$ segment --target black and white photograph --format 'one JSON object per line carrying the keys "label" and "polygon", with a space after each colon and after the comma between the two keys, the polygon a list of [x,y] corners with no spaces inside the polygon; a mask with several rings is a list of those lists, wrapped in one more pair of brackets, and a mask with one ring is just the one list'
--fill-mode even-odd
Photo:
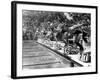
{"label": "black and white photograph", "polygon": [[17,45],[16,55],[17,55],[16,59],[17,65],[16,63],[17,72],[16,70],[17,74],[16,76],[20,77],[27,76],[36,76],[53,75],[68,74],[72,75],[75,74],[92,73],[96,73],[96,66],[97,64],[96,59],[97,57],[96,50],[96,6],[86,7],[81,6],[77,7],[73,6],[67,6],[69,5],[64,6],[59,4],[52,5],[48,4],[48,5],[40,3],[27,4],[29,3],[24,4],[19,2],[20,4],[17,3],[16,12],[16,26],[17,32],[16,30],[17,38],[16,42],[17,41],[16,45]]}
{"label": "black and white photograph", "polygon": [[[64,12],[57,12],[43,11],[27,10],[23,10],[22,13],[22,21],[23,19],[22,28],[23,36],[22,56],[22,64],[24,70],[24,68],[31,69],[35,69],[52,68],[56,68],[73,67],[82,67],[85,63],[87,67],[91,66],[91,14],[87,13],[82,13]],[[73,58],[72,60],[69,58]],[[79,60],[79,64],[77,64],[78,62]],[[82,63],[82,64],[80,63],[81,61]],[[76,61],[74,60],[78,60]]]}

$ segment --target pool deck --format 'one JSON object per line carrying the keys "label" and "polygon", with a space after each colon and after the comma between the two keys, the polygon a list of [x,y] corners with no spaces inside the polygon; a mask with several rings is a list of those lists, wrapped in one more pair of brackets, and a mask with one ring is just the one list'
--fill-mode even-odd
{"label": "pool deck", "polygon": [[[67,59],[68,59],[74,63],[79,65],[80,66],[86,67],[91,66],[91,63],[86,63],[80,60],[79,58],[79,54],[71,55],[64,56],[63,53],[64,55],[64,51],[62,50],[55,50],[53,46],[52,48],[51,46],[41,42],[42,41],[38,41],[36,42],[46,47],[60,55]],[[54,42],[54,41],[53,40],[53,42]]]}

